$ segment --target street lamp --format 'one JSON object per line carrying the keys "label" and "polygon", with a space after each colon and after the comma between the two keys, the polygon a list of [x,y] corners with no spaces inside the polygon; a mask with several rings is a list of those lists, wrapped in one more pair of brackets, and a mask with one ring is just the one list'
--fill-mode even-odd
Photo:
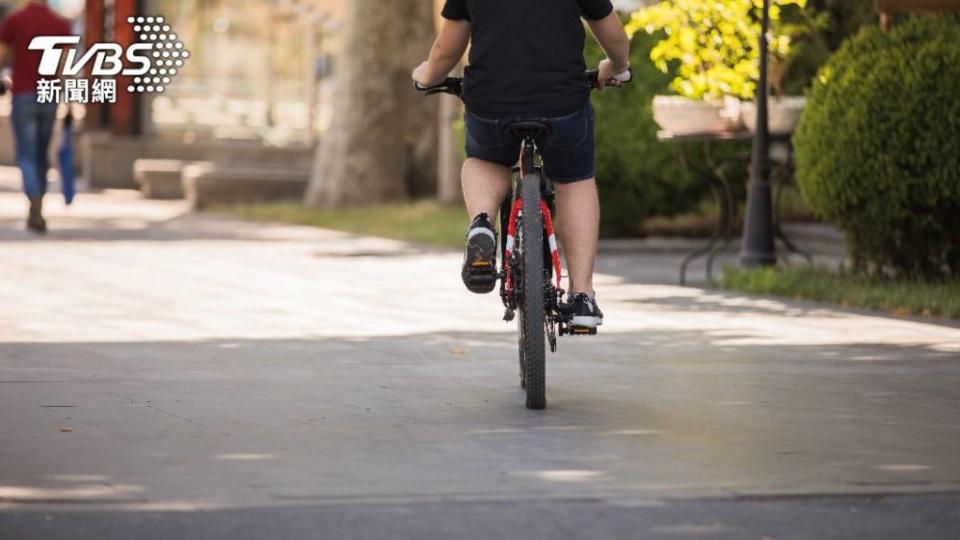
{"label": "street lamp", "polygon": [[770,145],[768,115],[768,33],[770,24],[769,9],[770,0],[764,0],[762,9],[761,32],[759,40],[760,74],[756,100],[757,120],[756,134],[753,143],[752,158],[750,166],[750,182],[741,255],[741,265],[746,268],[775,265],[777,260],[772,208],[772,194],[770,178],[771,168],[769,154]]}

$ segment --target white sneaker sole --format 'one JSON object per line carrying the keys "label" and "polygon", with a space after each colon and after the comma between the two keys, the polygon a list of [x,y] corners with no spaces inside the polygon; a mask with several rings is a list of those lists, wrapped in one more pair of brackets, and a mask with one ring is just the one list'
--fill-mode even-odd
{"label": "white sneaker sole", "polygon": [[573,316],[571,323],[572,326],[588,328],[596,328],[603,325],[603,319],[599,317],[581,316]]}

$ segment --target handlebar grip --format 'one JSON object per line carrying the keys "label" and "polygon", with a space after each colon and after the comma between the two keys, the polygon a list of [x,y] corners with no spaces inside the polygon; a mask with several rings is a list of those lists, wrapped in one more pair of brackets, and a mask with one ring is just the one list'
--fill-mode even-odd
{"label": "handlebar grip", "polygon": [[[632,82],[633,78],[633,72],[632,68],[628,68],[628,70],[621,73],[612,78],[608,83],[617,82],[624,84]],[[589,70],[584,73],[591,87],[596,88],[599,84],[599,70]]]}
{"label": "handlebar grip", "polygon": [[585,72],[588,83],[593,87],[597,86],[599,81],[599,70],[589,70]]}
{"label": "handlebar grip", "polygon": [[423,86],[418,82],[414,80],[414,85],[417,90],[423,92],[428,96],[440,93],[446,93],[458,96],[462,94],[463,79],[456,77],[447,77],[442,83],[427,87],[428,86]]}

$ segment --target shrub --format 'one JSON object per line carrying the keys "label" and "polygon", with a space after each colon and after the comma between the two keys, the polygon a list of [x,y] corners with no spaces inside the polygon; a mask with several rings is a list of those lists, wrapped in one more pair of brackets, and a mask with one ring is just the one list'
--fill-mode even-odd
{"label": "shrub", "polygon": [[886,34],[873,27],[849,40],[820,72],[809,94],[809,103],[794,139],[797,161],[797,180],[806,202],[821,216],[833,221],[846,231],[854,260],[862,268],[867,261],[879,272],[887,270],[927,277],[960,273],[960,81],[960,26],[952,16],[917,16]]}
{"label": "shrub", "polygon": [[[634,236],[643,234],[642,225],[645,218],[653,216],[670,216],[693,210],[708,191],[706,182],[680,166],[677,145],[660,143],[656,136],[658,128],[653,119],[652,100],[654,95],[666,93],[673,76],[659,71],[649,60],[650,51],[658,39],[640,32],[633,38],[631,59],[635,75],[634,81],[621,90],[611,89],[595,94],[593,100],[597,117],[597,163],[602,210],[602,231],[605,236]],[[704,169],[701,145],[690,145],[687,151],[693,171]],[[595,66],[604,56],[598,45],[589,39],[586,55],[589,65]],[[729,149],[718,149],[718,154]]]}
{"label": "shrub", "polygon": [[809,87],[817,72],[846,39],[854,35],[864,26],[876,25],[877,19],[875,0],[846,0],[839,2],[832,0],[808,0],[805,14],[799,20],[815,21],[816,30],[793,43],[782,82],[783,95],[802,95]]}

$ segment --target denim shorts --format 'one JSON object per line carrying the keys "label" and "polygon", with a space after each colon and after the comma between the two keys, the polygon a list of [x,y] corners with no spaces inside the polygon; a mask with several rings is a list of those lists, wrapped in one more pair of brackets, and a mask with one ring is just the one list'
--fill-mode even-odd
{"label": "denim shorts", "polygon": [[589,179],[595,177],[595,133],[594,128],[595,116],[592,106],[589,102],[581,111],[557,118],[525,117],[494,119],[484,118],[469,112],[465,113],[467,156],[511,167],[518,163],[522,139],[509,133],[506,128],[512,122],[518,120],[545,120],[552,128],[552,134],[537,138],[537,147],[543,159],[546,176],[556,183],[570,183]]}

